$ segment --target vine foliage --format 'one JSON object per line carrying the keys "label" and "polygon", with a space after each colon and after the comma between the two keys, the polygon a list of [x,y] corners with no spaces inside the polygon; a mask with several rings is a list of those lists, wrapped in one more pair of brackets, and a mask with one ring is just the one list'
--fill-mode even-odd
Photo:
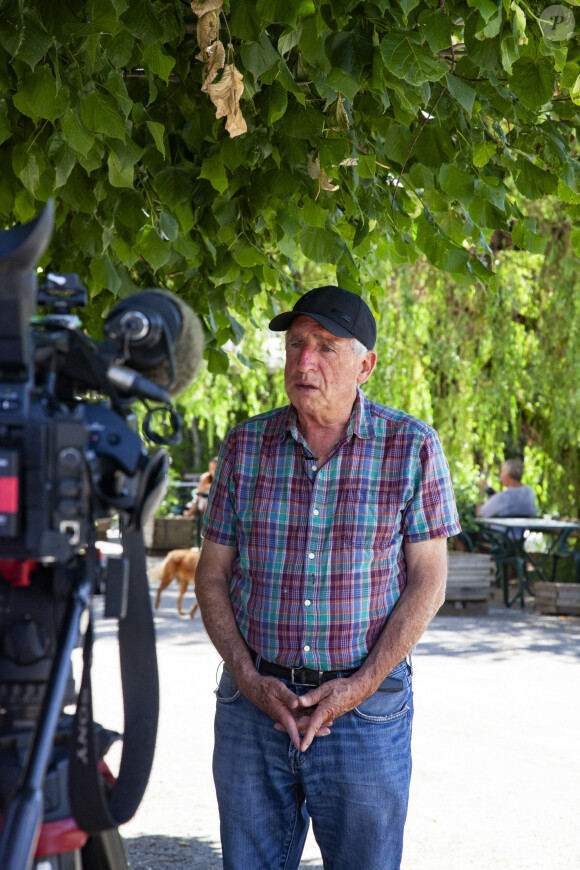
{"label": "vine foliage", "polygon": [[[559,7],[566,15],[547,18],[545,3],[480,0],[366,0],[232,0],[185,3],[181,0],[61,0],[2,0],[0,14],[0,226],[30,219],[51,195],[57,198],[57,229],[49,254],[51,268],[80,273],[90,286],[92,328],[100,324],[102,311],[116,298],[153,283],[172,289],[192,304],[208,328],[206,355],[212,373],[227,371],[226,342],[238,342],[258,295],[271,315],[295,298],[294,261],[300,256],[325,266],[342,286],[361,292],[361,263],[372,257],[398,265],[416,263],[421,255],[458,285],[498,287],[491,235],[505,231],[517,247],[541,254],[547,240],[528,203],[552,196],[570,223],[572,245],[580,248],[580,173],[576,142],[580,97],[580,46],[572,6]],[[198,46],[198,22],[210,11],[216,25],[205,48]],[[378,313],[384,289],[373,280],[363,288]],[[219,88],[231,101],[228,106],[211,102],[210,88]],[[221,44],[225,61],[207,69]]]}

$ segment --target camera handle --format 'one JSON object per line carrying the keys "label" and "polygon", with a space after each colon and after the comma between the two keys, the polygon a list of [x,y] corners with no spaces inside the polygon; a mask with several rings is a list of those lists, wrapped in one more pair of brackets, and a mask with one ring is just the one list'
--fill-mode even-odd
{"label": "camera handle", "polygon": [[0,841],[0,867],[12,870],[27,870],[32,861],[44,814],[43,785],[65,696],[70,669],[71,655],[77,644],[81,618],[88,605],[91,588],[90,576],[81,576],[73,588],[58,647],[51,670],[36,731],[21,784],[7,812]]}

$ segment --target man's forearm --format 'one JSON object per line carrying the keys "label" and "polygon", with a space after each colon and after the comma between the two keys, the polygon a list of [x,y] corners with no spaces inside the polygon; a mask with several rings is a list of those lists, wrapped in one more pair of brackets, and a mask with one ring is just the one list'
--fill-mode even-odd
{"label": "man's forearm", "polygon": [[383,680],[410,652],[420,639],[444,600],[445,581],[426,578],[407,586],[402,593],[378,639],[359,672],[360,676],[372,685],[371,693],[375,691]]}
{"label": "man's forearm", "polygon": [[229,591],[229,578],[226,573],[209,565],[202,552],[195,579],[195,592],[206,631],[215,647],[222,657],[229,671],[234,677],[254,670],[248,650],[236,622],[232,607]]}

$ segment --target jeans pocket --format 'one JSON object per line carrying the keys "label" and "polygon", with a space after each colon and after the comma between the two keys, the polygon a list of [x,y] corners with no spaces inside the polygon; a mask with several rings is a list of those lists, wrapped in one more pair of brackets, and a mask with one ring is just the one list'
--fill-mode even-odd
{"label": "jeans pocket", "polygon": [[352,710],[361,719],[378,723],[385,723],[397,720],[410,714],[412,703],[412,686],[408,665],[404,661],[394,669],[389,676],[401,680],[401,691],[383,691],[379,688],[376,692]]}
{"label": "jeans pocket", "polygon": [[227,704],[232,703],[240,697],[241,693],[232,677],[226,668],[224,667],[217,687],[215,691],[216,698],[218,703]]}

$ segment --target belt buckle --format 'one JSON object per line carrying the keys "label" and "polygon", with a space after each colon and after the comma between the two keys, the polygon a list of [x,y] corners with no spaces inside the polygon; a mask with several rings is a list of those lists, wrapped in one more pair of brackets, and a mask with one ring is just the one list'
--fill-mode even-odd
{"label": "belt buckle", "polygon": [[290,680],[292,684],[302,686],[319,686],[323,681],[323,677],[324,671],[320,670],[317,671],[318,678],[318,682],[312,682],[308,681],[304,674],[306,671],[311,670],[302,666],[297,668],[292,666],[290,669]]}

